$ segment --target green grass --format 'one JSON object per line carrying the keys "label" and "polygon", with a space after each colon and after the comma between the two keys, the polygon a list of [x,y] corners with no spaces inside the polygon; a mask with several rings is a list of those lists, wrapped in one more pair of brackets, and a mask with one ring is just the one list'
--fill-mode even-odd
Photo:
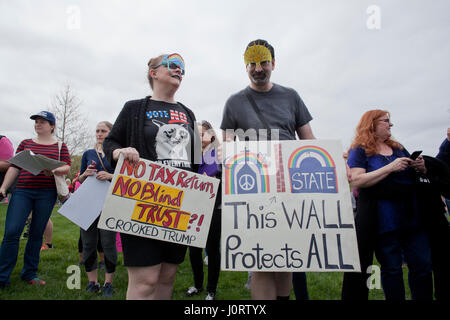
{"label": "green grass", "polygon": [[[83,268],[81,268],[81,284],[80,289],[68,289],[67,280],[72,274],[67,274],[67,267],[78,264],[78,245],[79,228],[57,212],[55,207],[51,218],[54,226],[53,241],[54,249],[41,252],[41,256],[38,275],[48,283],[44,286],[31,286],[20,280],[20,274],[23,264],[23,256],[26,240],[20,240],[20,249],[17,264],[11,276],[11,285],[0,291],[0,300],[102,300],[103,296],[88,294],[84,291],[88,281]],[[310,300],[339,300],[342,282],[342,273],[308,273],[307,277]],[[217,292],[217,299],[224,300],[247,300],[251,298],[250,293],[244,286],[247,280],[247,272],[239,272],[221,271]],[[173,300],[193,300],[204,299],[206,293],[190,298],[185,297],[185,292],[193,283],[191,268],[187,255],[185,261],[179,267],[174,287]],[[123,255],[119,253],[119,264],[116,270],[114,282],[115,292],[113,299],[122,300],[126,298],[127,282],[127,272],[123,264]],[[0,239],[3,237],[7,205],[0,203]],[[384,300],[383,291],[375,289],[370,291],[369,299],[374,300]],[[104,272],[99,271],[99,283],[104,281]],[[205,265],[205,280],[207,273],[207,269]],[[406,297],[410,299],[409,289]],[[290,299],[294,299],[293,292]]]}

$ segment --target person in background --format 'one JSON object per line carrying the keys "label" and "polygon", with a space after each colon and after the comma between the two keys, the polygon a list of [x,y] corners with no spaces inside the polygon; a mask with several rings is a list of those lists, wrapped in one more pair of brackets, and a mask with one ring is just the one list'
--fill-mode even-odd
{"label": "person in background", "polygon": [[447,131],[447,136],[442,143],[439,148],[439,151],[436,157],[445,163],[449,166],[450,166],[450,128],[448,128]]}
{"label": "person in background", "polygon": [[[208,254],[208,281],[206,289],[207,293],[205,300],[215,300],[217,285],[220,273],[220,245],[221,223],[221,189],[219,184],[219,186],[206,245],[206,250]],[[221,170],[216,157],[216,147],[218,144],[216,133],[208,121],[202,120],[198,127],[202,141],[202,162],[198,169],[198,173],[221,179]],[[191,296],[198,294],[203,290],[204,273],[203,270],[202,248],[193,247],[189,247],[189,255],[194,277],[194,285],[187,290],[186,295]]]}
{"label": "person in background", "polygon": [[70,193],[73,193],[74,192],[74,188],[73,184],[72,184],[70,179],[68,177],[66,180],[66,183],[68,187]]}
{"label": "person in background", "polygon": [[[450,128],[447,128],[447,136],[442,143],[439,149],[439,153],[437,154],[436,158],[439,159],[445,163],[450,167]],[[444,197],[446,205],[447,210],[450,214],[450,199]]]}
{"label": "person in background", "polygon": [[[196,172],[201,159],[201,151],[200,147],[195,115],[190,109],[175,100],[175,94],[182,83],[185,72],[185,64],[183,59],[178,53],[159,55],[148,62],[148,70],[147,77],[154,94],[143,99],[129,101],[125,104],[104,144],[104,148],[111,165],[115,167],[120,155],[132,164],[136,163],[142,158],[190,171]],[[124,262],[128,272],[128,282],[127,299],[167,299],[171,298],[178,265],[184,261],[187,248],[185,245],[121,233],[121,238]]]}
{"label": "person in background", "polygon": [[65,162],[66,164],[51,171],[47,169],[35,176],[29,172],[14,165],[9,168],[0,189],[0,194],[5,196],[8,189],[18,176],[18,180],[8,207],[3,240],[0,249],[0,288],[10,283],[10,276],[16,264],[19,250],[19,240],[30,212],[33,212],[28,239],[24,254],[24,263],[20,278],[30,284],[35,285],[45,285],[46,282],[38,277],[37,273],[44,230],[48,222],[57,198],[57,194],[54,175],[67,175],[70,170],[71,160],[67,146],[63,143],[60,151],[59,146],[53,135],[55,127],[55,117],[51,112],[43,111],[31,116],[35,123],[34,128],[37,135],[34,139],[25,139],[19,145],[16,154],[26,149],[30,150],[34,153]]}
{"label": "person in background", "polygon": [[[99,259],[99,263],[98,268],[104,270],[105,268],[104,255],[103,249],[101,243],[101,238],[102,237],[98,236],[97,250]],[[83,246],[81,236],[81,228],[80,231],[78,242],[78,256],[79,260],[78,265],[80,266],[84,265],[83,254]],[[72,181],[73,188],[74,192],[81,186],[81,184],[78,179],[80,174],[79,170]]]}
{"label": "person in background", "polygon": [[[14,155],[14,151],[13,146],[11,142],[6,136],[0,135],[0,187],[3,182],[6,173],[8,169],[11,165],[7,160],[13,157]],[[2,201],[4,196],[0,195],[0,196],[0,201]]]}
{"label": "person in background", "polygon": [[370,110],[363,115],[356,129],[356,135],[350,148],[348,159],[353,186],[359,191],[355,222],[362,272],[354,274],[344,273],[343,299],[367,299],[366,274],[367,267],[371,265],[374,251],[381,267],[381,280],[386,300],[405,300],[402,264],[402,252],[409,269],[408,278],[413,300],[432,300],[432,290],[431,259],[429,241],[420,219],[417,194],[415,190],[416,173],[425,174],[427,170],[423,158],[419,157],[415,160],[409,159],[410,155],[403,146],[391,137],[391,124],[390,112],[383,110]]}
{"label": "person in background", "polygon": [[[448,198],[450,198],[450,128],[447,128],[447,138],[441,144],[436,158],[424,156],[427,170],[426,179],[422,179],[420,184],[422,188],[419,191],[421,196],[424,200],[421,202],[423,207],[422,213],[422,217],[425,222],[425,229],[428,235],[430,243],[435,297],[437,301],[449,301],[450,297],[450,292],[448,289],[450,286],[450,275],[447,268],[450,264],[450,257],[448,247],[448,243],[450,243],[450,225],[446,213],[448,209]],[[447,201],[447,209],[444,202]]]}
{"label": "person in background", "polygon": [[48,249],[53,249],[52,239],[53,233],[53,224],[51,219],[49,217],[46,227],[44,231],[43,238],[44,241],[41,247],[41,251],[50,250]]}
{"label": "person in background", "polygon": [[[80,228],[81,233],[83,260],[89,283],[86,288],[86,291],[95,293],[101,291],[104,297],[110,298],[113,295],[114,289],[112,284],[117,263],[116,233],[111,231],[99,229],[97,227],[99,216],[86,231]],[[103,181],[107,180],[111,181],[113,174],[113,170],[105,156],[103,149],[103,143],[112,128],[112,124],[106,120],[97,124],[96,131],[96,143],[95,147],[84,152],[82,158],[80,172],[78,179],[81,184],[90,176],[95,176],[99,180]],[[104,284],[101,288],[98,282],[97,249],[99,236],[101,239],[101,243],[103,251],[105,264],[105,279]]]}

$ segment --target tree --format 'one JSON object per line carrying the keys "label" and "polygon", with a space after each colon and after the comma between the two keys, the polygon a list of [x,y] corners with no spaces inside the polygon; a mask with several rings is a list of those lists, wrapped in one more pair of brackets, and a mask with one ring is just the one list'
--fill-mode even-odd
{"label": "tree", "polygon": [[73,91],[68,83],[66,84],[62,90],[53,97],[51,105],[51,112],[55,114],[56,122],[55,135],[58,140],[65,143],[67,146],[71,155],[75,155],[80,154],[93,145],[93,136],[92,131],[88,126],[88,119],[86,115],[84,115],[81,109],[81,101]]}

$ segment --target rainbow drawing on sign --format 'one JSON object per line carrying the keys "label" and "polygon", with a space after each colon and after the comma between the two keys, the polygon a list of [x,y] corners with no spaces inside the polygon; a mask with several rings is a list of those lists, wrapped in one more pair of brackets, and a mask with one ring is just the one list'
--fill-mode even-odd
{"label": "rainbow drawing on sign", "polygon": [[304,146],[294,151],[289,158],[288,165],[289,168],[297,168],[305,157],[313,157],[317,159],[321,163],[323,167],[335,167],[334,161],[330,155],[325,149],[315,146]]}
{"label": "rainbow drawing on sign", "polygon": [[[237,154],[226,161],[224,165],[225,183],[225,188],[224,190],[225,194],[254,193],[266,193],[270,192],[269,176],[267,164],[262,156],[254,153],[250,153],[247,149],[246,152]],[[259,186],[256,185],[258,180],[260,181]],[[247,186],[249,191],[245,192]]]}
{"label": "rainbow drawing on sign", "polygon": [[288,159],[288,167],[291,186],[291,191],[294,193],[337,193],[338,189],[335,162],[329,153],[323,148],[316,146],[305,146],[295,150]]}

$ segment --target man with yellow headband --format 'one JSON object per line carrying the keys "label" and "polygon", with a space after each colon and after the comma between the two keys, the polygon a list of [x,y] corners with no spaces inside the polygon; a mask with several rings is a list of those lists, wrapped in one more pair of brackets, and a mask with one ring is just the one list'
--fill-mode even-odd
{"label": "man with yellow headband", "polygon": [[[275,67],[275,56],[273,47],[265,40],[258,39],[249,43],[244,54],[244,62],[248,76],[250,80],[250,85],[244,89],[232,95],[225,104],[221,126],[224,141],[233,141],[237,135],[241,141],[247,140],[296,140],[296,134],[301,139],[315,139],[309,122],[313,119],[298,93],[293,89],[284,87],[270,81],[271,75]],[[251,287],[252,298],[256,300],[265,299],[288,299],[290,294],[292,278],[294,278],[294,291],[297,299],[308,299],[305,273],[273,272],[252,272]]]}

